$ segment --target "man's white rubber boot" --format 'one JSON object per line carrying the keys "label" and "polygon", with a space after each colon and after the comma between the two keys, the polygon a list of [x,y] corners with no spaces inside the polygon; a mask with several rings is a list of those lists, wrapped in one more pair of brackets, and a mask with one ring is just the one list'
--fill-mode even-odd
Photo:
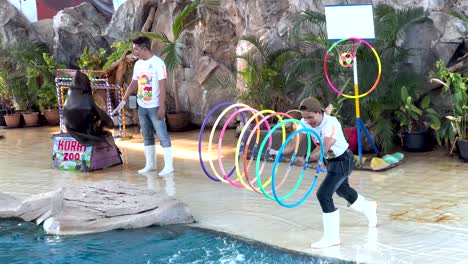
{"label": "man's white rubber boot", "polygon": [[319,249],[326,248],[338,245],[341,243],[340,238],[340,217],[338,208],[335,212],[329,213],[323,213],[323,225],[324,231],[322,239],[315,243],[311,244],[311,248],[315,248]]}
{"label": "man's white rubber boot", "polygon": [[354,210],[363,214],[367,217],[368,221],[368,226],[371,227],[376,227],[377,225],[377,217],[376,213],[377,203],[374,201],[369,201],[359,194],[357,200],[349,207]]}
{"label": "man's white rubber boot", "polygon": [[146,162],[145,168],[138,170],[139,175],[150,171],[156,170],[156,150],[155,145],[151,145],[147,146],[144,146],[144,151]]}
{"label": "man's white rubber boot", "polygon": [[170,147],[166,147],[168,148],[163,148],[164,160],[164,166],[163,170],[159,172],[160,177],[161,176],[164,176],[174,171],[173,164],[172,148]]}

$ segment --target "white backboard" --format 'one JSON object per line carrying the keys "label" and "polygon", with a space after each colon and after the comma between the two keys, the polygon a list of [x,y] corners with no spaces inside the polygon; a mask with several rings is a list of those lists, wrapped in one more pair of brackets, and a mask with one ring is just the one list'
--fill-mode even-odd
{"label": "white backboard", "polygon": [[36,22],[38,21],[38,17],[36,4],[36,0],[8,0],[11,4],[15,6],[29,21],[30,22]]}
{"label": "white backboard", "polygon": [[373,6],[370,4],[357,4],[351,5],[326,5],[325,10],[327,34],[330,41],[337,41],[346,38],[353,37],[368,40],[374,40],[375,36],[373,12]]}

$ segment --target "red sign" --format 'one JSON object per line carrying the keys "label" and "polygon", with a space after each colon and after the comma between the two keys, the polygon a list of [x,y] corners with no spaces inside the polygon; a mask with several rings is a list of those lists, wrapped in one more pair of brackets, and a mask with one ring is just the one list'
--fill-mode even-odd
{"label": "red sign", "polygon": [[50,19],[54,17],[57,12],[62,10],[67,7],[71,7],[76,6],[84,2],[86,2],[86,0],[36,0],[37,14],[38,20],[46,19]]}

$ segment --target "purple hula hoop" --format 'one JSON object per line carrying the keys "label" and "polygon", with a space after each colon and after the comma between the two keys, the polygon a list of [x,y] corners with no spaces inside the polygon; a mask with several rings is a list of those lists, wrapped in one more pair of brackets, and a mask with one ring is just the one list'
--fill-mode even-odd
{"label": "purple hula hoop", "polygon": [[[214,113],[215,111],[224,106],[224,107],[234,104],[231,102],[222,102],[211,109],[205,118],[200,129],[198,144],[199,161],[202,168],[205,174],[212,180],[216,182],[220,182],[220,180],[210,174],[204,165],[202,157],[202,146],[203,136],[204,130],[208,122],[208,121]],[[234,173],[235,169],[235,167],[234,166],[228,174],[227,177],[229,177]],[[244,113],[241,113],[243,123],[245,124],[246,122]],[[245,136],[244,139],[245,141]]]}

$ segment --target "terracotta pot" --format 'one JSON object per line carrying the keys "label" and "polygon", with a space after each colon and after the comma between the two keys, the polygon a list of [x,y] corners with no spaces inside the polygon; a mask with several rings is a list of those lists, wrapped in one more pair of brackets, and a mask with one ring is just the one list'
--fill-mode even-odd
{"label": "terracotta pot", "polygon": [[168,126],[168,130],[171,131],[177,132],[178,131],[183,131],[187,130],[190,124],[190,114],[187,112],[182,112],[180,113],[169,113],[166,115]]}
{"label": "terracotta pot", "polygon": [[59,125],[60,121],[59,109],[46,109],[45,111],[44,109],[44,114],[48,122],[48,125],[53,126]]}
{"label": "terracotta pot", "polygon": [[20,124],[20,119],[21,115],[17,113],[13,113],[15,114],[9,114],[4,116],[6,125],[10,128],[15,128],[19,126]]}
{"label": "terracotta pot", "polygon": [[36,126],[38,125],[39,117],[39,113],[37,112],[33,112],[31,113],[24,113],[22,114],[25,122],[25,126],[27,127]]}

